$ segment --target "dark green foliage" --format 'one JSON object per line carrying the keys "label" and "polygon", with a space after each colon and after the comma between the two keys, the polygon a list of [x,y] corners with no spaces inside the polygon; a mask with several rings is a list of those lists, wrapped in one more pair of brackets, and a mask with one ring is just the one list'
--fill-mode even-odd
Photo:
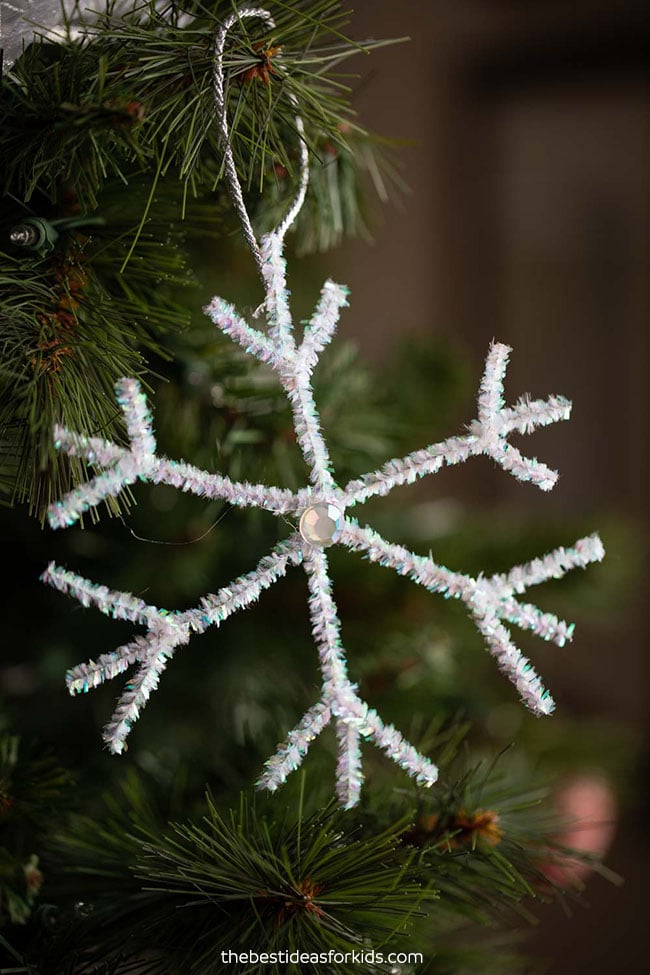
{"label": "dark green foliage", "polygon": [[[503,756],[490,762],[466,744],[467,725],[439,723],[429,731],[427,744],[441,765],[441,786],[431,793],[372,788],[358,811],[347,813],[325,802],[317,779],[302,774],[277,797],[242,795],[228,806],[210,796],[205,800],[179,782],[172,791],[149,776],[128,774],[118,788],[99,796],[87,795],[63,829],[53,833],[47,856],[45,900],[22,939],[15,933],[12,944],[25,943],[24,963],[39,975],[62,975],[69,972],[169,975],[209,975],[219,971],[257,972],[257,964],[222,963],[222,951],[341,953],[364,950],[421,952],[425,962],[412,970],[459,974],[484,971],[515,973],[527,966],[509,929],[514,919],[530,921],[533,902],[576,897],[579,887],[565,891],[546,878],[548,866],[572,856],[553,839],[563,824],[550,810],[548,789],[532,786],[525,765]],[[288,964],[286,957],[268,969],[273,972],[316,971],[323,963]],[[329,962],[329,971],[350,975],[359,964],[349,959]],[[367,961],[364,967],[375,973],[391,971],[386,964]],[[597,867],[597,859],[580,854],[579,859]],[[169,825],[183,808],[184,818]]]}
{"label": "dark green foliage", "polygon": [[0,927],[10,924],[24,924],[29,917],[44,879],[38,862],[42,857],[45,840],[60,814],[62,796],[71,783],[71,777],[60,768],[51,756],[37,753],[21,744],[18,738],[3,731],[0,735]]}
{"label": "dark green foliage", "polygon": [[135,108],[128,110],[128,101],[115,90],[106,88],[108,63],[104,56],[97,55],[80,45],[43,42],[30,44],[4,81],[2,88],[2,135],[0,151],[7,164],[3,168],[3,190],[17,195],[28,203],[38,189],[52,204],[60,200],[62,183],[72,182],[82,207],[87,210],[96,208],[98,191],[107,177],[121,176],[127,183],[123,168],[139,156],[137,144],[138,114]]}
{"label": "dark green foliage", "polygon": [[[59,199],[61,181],[72,180],[83,209],[96,208],[98,191],[108,176],[120,176],[127,185],[134,170],[145,169],[156,176],[175,173],[181,200],[203,188],[213,188],[220,176],[221,151],[216,126],[212,76],[216,30],[234,6],[227,0],[211,4],[171,4],[164,9],[151,3],[134,4],[133,12],[113,15],[110,3],[105,17],[91,25],[88,39],[81,42],[32,44],[4,80],[0,156],[6,158],[5,187],[28,201],[37,188],[51,200]],[[296,98],[316,168],[338,148],[373,174],[376,187],[382,187],[380,151],[354,119],[348,77],[338,74],[338,66],[353,54],[367,53],[382,42],[355,43],[343,34],[348,18],[337,0],[305,0],[290,4],[272,0],[267,6],[277,25],[272,31],[253,19],[244,20],[231,31],[224,60],[233,152],[240,181],[256,195],[263,191],[265,182],[282,171],[294,176],[297,159],[294,112],[289,96]],[[359,192],[347,173],[342,198]],[[346,228],[354,232],[354,205],[347,208]]]}
{"label": "dark green foliage", "polygon": [[[411,859],[400,851],[395,829],[368,835],[354,835],[344,814],[331,807],[304,818],[298,809],[298,822],[277,820],[269,822],[242,808],[224,820],[209,802],[208,815],[202,824],[181,826],[163,844],[147,844],[137,872],[143,883],[165,895],[182,897],[183,908],[172,932],[168,929],[174,921],[161,917],[161,931],[166,926],[164,939],[183,944],[182,961],[190,971],[205,972],[218,963],[223,945],[231,944],[259,951],[301,950],[313,952],[346,951],[366,945],[383,945],[404,942],[410,919],[435,899],[435,893],[418,881],[411,869]],[[333,965],[331,971],[351,971],[354,967]],[[306,964],[301,971],[319,970],[317,965]]]}
{"label": "dark green foliage", "polygon": [[[59,890],[53,889],[61,910],[61,930],[49,941],[52,957],[59,954],[75,914],[73,900],[81,898],[86,908],[74,955],[78,964],[121,958],[135,967],[147,956],[161,959],[152,969],[160,973],[208,973],[220,970],[221,951],[226,947],[261,951],[300,950],[313,952],[404,944],[416,918],[430,909],[437,896],[412,868],[416,853],[407,851],[400,839],[401,825],[367,832],[352,827],[348,816],[331,805],[310,815],[301,806],[292,813],[283,803],[253,802],[243,795],[237,810],[221,816],[210,797],[202,817],[167,828],[150,806],[142,783],[133,778],[117,795],[104,797],[101,818],[76,815],[57,842],[54,862],[58,865]],[[332,972],[352,972],[354,965],[332,966]],[[295,970],[279,963],[271,971]],[[228,971],[256,970],[234,965]]]}
{"label": "dark green foliage", "polygon": [[[0,304],[1,353],[0,382],[0,488],[6,500],[27,501],[38,512],[84,475],[83,465],[59,457],[52,448],[52,433],[55,423],[121,440],[122,427],[114,396],[114,382],[123,375],[141,374],[146,368],[143,350],[163,352],[160,334],[188,323],[188,314],[177,302],[190,280],[182,253],[177,249],[184,235],[172,229],[171,217],[162,204],[135,246],[128,275],[117,273],[134,234],[116,208],[115,187],[106,186],[103,227],[89,236],[80,229],[62,233],[53,252],[42,257],[17,253],[0,253],[0,280],[3,289]],[[18,223],[20,211],[14,206],[0,225],[5,240],[13,223]],[[161,253],[160,237],[166,235],[171,246]]]}

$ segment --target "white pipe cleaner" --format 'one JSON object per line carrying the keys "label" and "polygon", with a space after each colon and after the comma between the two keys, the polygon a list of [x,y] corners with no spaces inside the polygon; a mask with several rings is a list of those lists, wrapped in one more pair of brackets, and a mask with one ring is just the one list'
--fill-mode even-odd
{"label": "white pipe cleaner", "polygon": [[279,228],[257,244],[242,199],[229,144],[223,90],[222,56],[226,33],[239,18],[258,17],[273,25],[267,11],[245,8],[225,21],[216,44],[215,87],[228,179],[264,284],[267,328],[264,332],[246,322],[230,304],[216,296],[204,309],[217,327],[276,373],[292,407],[297,440],[309,472],[310,486],[296,492],[273,486],[236,481],[158,455],[147,404],[136,379],[122,379],[117,385],[117,400],[123,412],[130,443],[128,448],[59,428],[54,433],[57,449],[82,458],[99,473],[49,508],[49,520],[54,529],[74,524],[83,513],[138,480],[166,484],[204,498],[218,498],[241,507],[258,507],[296,520],[297,528],[252,570],[187,612],[172,612],[149,605],[129,593],[110,591],[51,563],[43,581],[110,616],[146,626],[146,635],[69,671],[67,679],[71,694],[85,692],[137,665],[103,737],[110,750],[118,753],[177,647],[252,603],[293,565],[303,565],[308,580],[310,616],[322,674],[321,695],[267,762],[257,785],[275,791],[302,762],[312,742],[331,721],[338,741],[337,796],[346,809],[357,804],[362,783],[361,740],[372,741],[422,786],[435,783],[438,769],[363,701],[348,676],[339,618],[332,590],[325,547],[338,544],[392,569],[434,593],[462,601],[501,670],[516,687],[525,705],[537,715],[550,714],[555,704],[528,660],[513,643],[508,626],[514,624],[562,647],[573,635],[573,625],[518,599],[532,586],[602,559],[605,550],[596,534],[504,573],[476,578],[447,568],[386,540],[345,513],[372,497],[483,453],[513,476],[549,491],[558,475],[541,462],[526,457],[507,440],[512,432],[527,434],[541,426],[567,419],[572,405],[560,395],[543,400],[520,399],[513,407],[505,407],[503,385],[510,348],[497,342],[491,345],[479,389],[478,416],[466,433],[426,447],[340,487],[336,483],[310,381],[321,352],[331,340],[348,297],[348,289],[327,280],[315,311],[300,340],[293,332],[282,240],[304,201],[308,175],[304,142],[299,194]]}

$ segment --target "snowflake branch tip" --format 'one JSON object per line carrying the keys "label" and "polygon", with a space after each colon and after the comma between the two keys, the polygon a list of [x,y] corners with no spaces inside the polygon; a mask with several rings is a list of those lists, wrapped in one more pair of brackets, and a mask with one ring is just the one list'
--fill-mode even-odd
{"label": "snowflake branch tip", "polygon": [[111,680],[127,670],[134,663],[143,659],[147,651],[148,643],[145,637],[137,637],[133,642],[124,645],[109,653],[103,654],[96,661],[91,660],[86,663],[79,664],[69,670],[66,675],[66,683],[69,693],[74,696],[81,693],[85,693],[105,682]]}
{"label": "snowflake branch tip", "polygon": [[339,801],[344,808],[349,809],[356,805],[359,800],[363,778],[360,742],[361,737],[358,729],[353,722],[338,719],[336,723],[336,734],[338,745],[338,757],[336,775],[336,790]]}
{"label": "snowflake branch tip", "polygon": [[479,420],[483,423],[489,422],[503,410],[504,379],[510,354],[512,349],[503,343],[493,342],[490,347],[487,358],[482,379],[480,384],[478,401],[479,409]]}
{"label": "snowflake branch tip", "polygon": [[543,556],[522,565],[516,566],[504,577],[513,592],[522,593],[529,587],[549,580],[562,578],[567,572],[575,568],[586,568],[587,565],[602,561],[606,552],[599,535],[595,534],[578,540],[572,548],[560,547]]}
{"label": "snowflake branch tip", "polygon": [[187,642],[188,637],[186,632],[182,634],[167,631],[150,637],[148,650],[137,673],[127,684],[110,722],[105,726],[102,737],[112,754],[121,754],[126,748],[126,739],[151,695],[157,688],[161,675],[174,653],[178,642]]}
{"label": "snowflake branch tip", "polygon": [[263,788],[272,792],[277,790],[284,782],[288,776],[300,766],[312,742],[331,721],[331,711],[329,705],[321,701],[306,712],[299,724],[287,735],[284,743],[279,746],[277,753],[265,762],[265,770],[259,778],[256,784],[259,789]]}
{"label": "snowflake branch tip", "polygon": [[122,490],[150,471],[154,463],[156,445],[146,398],[137,379],[123,378],[116,383],[116,398],[123,412],[130,441],[130,449],[123,449],[96,439],[77,436],[62,428],[55,429],[55,447],[72,456],[85,456],[88,463],[97,463],[101,466],[109,466],[107,470],[69,492],[61,500],[50,505],[48,509],[48,521],[52,528],[70,527],[88,510],[109,498],[117,498]]}
{"label": "snowflake branch tip", "polygon": [[116,398],[124,414],[128,434],[131,444],[132,453],[144,458],[152,458],[156,451],[156,443],[153,433],[152,419],[148,406],[146,397],[138,381],[132,378],[121,378],[116,384]]}
{"label": "snowflake branch tip", "polygon": [[545,426],[555,422],[565,421],[570,418],[572,407],[571,401],[561,396],[553,395],[544,400],[532,400],[528,397],[522,397],[513,407],[501,410],[499,427],[504,435],[514,431],[524,434],[532,433],[537,426]]}
{"label": "snowflake branch tip", "polygon": [[380,748],[385,751],[388,756],[422,786],[429,787],[437,781],[438,775],[438,768],[427,758],[419,753],[415,747],[406,741],[399,731],[390,724],[385,725],[375,710],[367,707],[364,703],[364,726],[362,732],[363,736],[373,741]]}
{"label": "snowflake branch tip", "polygon": [[276,344],[266,335],[249,325],[241,318],[232,305],[219,297],[214,297],[210,303],[204,307],[204,311],[217,327],[225,334],[240,345],[245,351],[274,368],[278,368],[281,360]]}
{"label": "snowflake branch tip", "polygon": [[107,616],[149,626],[156,619],[160,616],[161,611],[156,607],[148,604],[129,593],[111,590],[107,587],[93,582],[51,562],[40,577],[42,582],[76,599],[85,607],[94,606]]}
{"label": "snowflake branch tip", "polygon": [[124,448],[120,447],[115,444],[100,438],[88,437],[75,433],[60,425],[55,425],[53,435],[54,448],[74,457],[83,457],[87,463],[93,465],[106,466],[120,459],[124,453]]}
{"label": "snowflake branch tip", "polygon": [[317,363],[319,354],[331,340],[337,327],[341,309],[348,305],[349,289],[329,280],[324,283],[321,293],[320,299],[314,314],[305,328],[304,336],[299,351],[301,361],[310,373]]}
{"label": "snowflake branch tip", "polygon": [[542,683],[530,662],[513,643],[507,629],[501,622],[495,613],[488,613],[484,615],[474,613],[474,621],[485,640],[489,651],[496,660],[498,668],[515,686],[523,702],[530,711],[538,716],[551,714],[555,707],[555,702]]}

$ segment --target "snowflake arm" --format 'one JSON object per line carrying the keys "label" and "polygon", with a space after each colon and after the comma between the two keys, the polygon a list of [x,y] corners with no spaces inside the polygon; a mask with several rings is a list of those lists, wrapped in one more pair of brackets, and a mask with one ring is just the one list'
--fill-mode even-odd
{"label": "snowflake arm", "polygon": [[272,758],[267,761],[264,771],[257,784],[274,792],[301,763],[312,741],[334,719],[338,744],[337,779],[337,795],[344,808],[352,808],[358,801],[363,780],[360,745],[362,738],[373,742],[420,783],[429,787],[436,781],[438,773],[436,766],[409,744],[393,726],[384,724],[378,714],[359,698],[356,685],[350,682],[340,636],[340,623],[331,590],[326,553],[307,545],[304,552],[304,564],[310,592],[309,604],[313,636],[318,647],[323,679],[321,700],[307,712]]}
{"label": "snowflake arm", "polygon": [[78,520],[83,513],[110,497],[117,497],[124,488],[138,481],[168,485],[207,499],[220,499],[241,507],[259,507],[277,514],[296,513],[301,502],[290,490],[232,481],[228,477],[209,473],[184,462],[177,462],[155,455],[156,446],[145,397],[136,379],[121,379],[116,385],[117,399],[123,411],[131,443],[130,448],[123,448],[106,441],[73,433],[62,427],[55,427],[54,446],[69,455],[84,457],[88,463],[109,468],[71,491],[48,508],[48,520],[52,528],[68,527]]}
{"label": "snowflake arm", "polygon": [[402,546],[388,542],[368,527],[360,527],[355,520],[349,518],[341,532],[341,540],[347,547],[364,553],[369,560],[392,568],[433,592],[464,601],[472,613],[489,604],[497,608],[499,616],[525,629],[529,629],[546,640],[551,640],[561,647],[572,638],[574,626],[530,604],[521,604],[512,594],[521,594],[530,586],[555,578],[560,578],[573,568],[586,566],[603,558],[604,550],[598,535],[580,539],[573,549],[560,548],[544,557],[516,567],[509,574],[477,579],[436,564],[431,557],[418,556]]}
{"label": "snowflake arm", "polygon": [[[185,642],[185,632],[203,633],[212,624],[218,625],[233,613],[255,601],[263,591],[285,573],[289,564],[298,564],[302,559],[300,544],[294,538],[279,544],[270,555],[264,557],[255,569],[213,595],[204,596],[199,607],[175,614],[148,604],[129,593],[110,590],[51,563],[41,577],[42,581],[75,598],[85,607],[93,605],[106,615],[145,625],[158,638],[160,631],[170,626],[177,627],[167,633],[168,643]],[[68,672],[67,681],[71,693],[85,692],[124,671],[133,663],[144,659],[151,650],[147,637],[138,637],[133,643],[127,644],[112,653],[103,655],[96,661],[78,665]]]}
{"label": "snowflake arm", "polygon": [[532,482],[544,490],[550,490],[557,481],[557,473],[535,459],[526,458],[505,439],[510,432],[531,433],[536,427],[568,419],[571,411],[571,403],[562,397],[553,396],[546,400],[520,400],[512,409],[503,406],[503,381],[510,351],[509,347],[500,343],[493,343],[488,354],[479,392],[479,416],[470,426],[468,435],[448,439],[412,453],[403,458],[391,460],[378,470],[349,482],[344,491],[346,506],[364,502],[374,495],[386,495],[396,486],[411,483],[428,474],[437,473],[445,464],[449,466],[461,463],[472,457],[483,453],[489,455],[501,466],[520,480]]}
{"label": "snowflake arm", "polygon": [[[286,286],[286,263],[283,259],[281,241],[276,234],[271,234],[263,238],[261,250],[264,263],[263,268],[267,289],[267,300],[266,305],[269,316],[268,334],[274,341],[280,357],[278,365],[274,367],[292,408],[297,441],[310,471],[310,479],[315,489],[320,492],[332,492],[336,490],[329,453],[320,428],[320,421],[310,382],[313,360],[316,354],[300,356],[294,340]],[[316,327],[322,339],[328,328],[333,332],[340,308],[345,302],[340,295],[328,303],[322,300],[315,317]]]}
{"label": "snowflake arm", "polygon": [[48,511],[51,527],[62,527],[74,523],[85,511],[110,497],[117,497],[125,487],[151,471],[155,456],[155,440],[153,435],[152,424],[145,397],[136,379],[123,378],[116,385],[116,396],[123,413],[131,445],[129,450],[117,448],[107,443],[103,444],[95,438],[80,438],[75,447],[74,436],[64,428],[55,428],[55,447],[69,453],[83,456],[92,463],[106,464],[112,462],[112,466],[89,482],[70,492],[60,501],[51,505]]}
{"label": "snowflake arm", "polygon": [[351,704],[357,701],[356,690],[349,680],[344,650],[341,643],[339,618],[332,594],[326,553],[322,550],[314,549],[307,554],[304,562],[310,594],[309,606],[313,635],[318,648],[323,678],[322,703],[328,705],[335,722],[338,742],[337,793],[340,802],[347,808],[355,804],[360,788],[362,778],[360,756],[359,732]]}
{"label": "snowflake arm", "polygon": [[354,520],[348,519],[341,531],[341,542],[350,548],[364,553],[369,560],[390,567],[431,591],[463,601],[502,671],[516,687],[528,708],[536,714],[549,714],[555,705],[529,662],[513,644],[503,620],[530,630],[562,647],[573,636],[573,626],[549,613],[544,613],[531,604],[520,604],[514,596],[514,592],[523,593],[529,586],[554,578],[561,578],[570,568],[583,567],[603,558],[604,551],[598,535],[580,539],[573,549],[560,548],[544,557],[517,567],[509,574],[475,578],[438,565],[430,558],[416,555],[404,547],[388,542],[370,528],[359,526]]}
{"label": "snowflake arm", "polygon": [[284,575],[290,564],[299,564],[303,557],[301,542],[294,536],[277,545],[273,551],[262,559],[254,570],[242,576],[213,595],[205,596],[198,607],[182,612],[172,613],[148,604],[129,593],[109,590],[51,563],[41,577],[43,581],[79,600],[83,606],[93,605],[106,615],[145,625],[149,633],[98,658],[75,666],[68,672],[66,680],[71,695],[84,692],[118,676],[136,662],[141,665],[134,678],[128,683],[111,720],[104,730],[103,738],[111,751],[119,754],[124,750],[126,737],[152,692],[157,687],[160,676],[179,645],[187,644],[192,633],[202,633],[213,625],[218,626],[234,613],[256,601],[263,591]]}
{"label": "snowflake arm", "polygon": [[204,597],[199,607],[180,614],[183,621],[187,623],[193,632],[202,633],[211,625],[218,626],[234,613],[256,601],[264,590],[285,575],[289,565],[299,565],[303,559],[301,540],[295,534],[291,537],[277,544],[271,552],[262,558],[255,569],[241,576],[228,586],[221,589],[215,594]]}

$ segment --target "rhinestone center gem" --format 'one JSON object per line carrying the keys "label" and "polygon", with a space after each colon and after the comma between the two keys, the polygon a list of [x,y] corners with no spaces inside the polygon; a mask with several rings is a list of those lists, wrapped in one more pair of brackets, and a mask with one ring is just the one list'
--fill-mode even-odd
{"label": "rhinestone center gem", "polygon": [[300,519],[299,530],[304,540],[310,544],[322,547],[328,546],[337,541],[343,524],[343,513],[336,505],[326,502],[319,502],[307,507],[303,512]]}

